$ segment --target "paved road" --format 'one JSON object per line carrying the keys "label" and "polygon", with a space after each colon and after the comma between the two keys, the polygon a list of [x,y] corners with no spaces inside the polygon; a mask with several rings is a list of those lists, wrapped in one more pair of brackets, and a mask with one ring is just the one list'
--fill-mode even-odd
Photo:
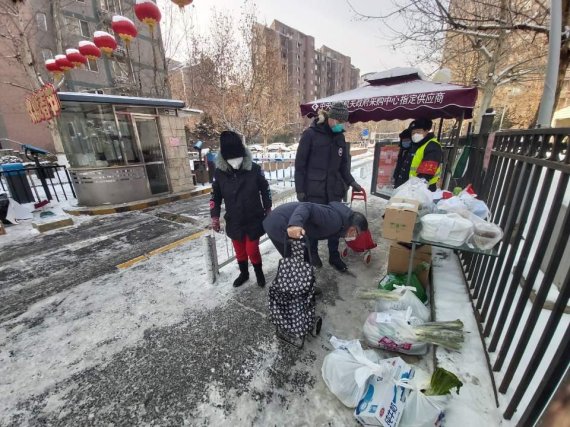
{"label": "paved road", "polygon": [[131,212],[95,218],[78,226],[35,237],[30,241],[0,246],[0,258],[2,262],[0,269],[0,320],[13,317],[25,311],[30,304],[98,276],[111,272],[119,264],[177,240],[193,234],[204,228],[204,221],[194,220],[202,215],[207,206],[208,195],[185,202],[182,206],[173,205],[171,209],[185,212],[188,216],[168,215],[168,208],[147,210],[147,212]]}

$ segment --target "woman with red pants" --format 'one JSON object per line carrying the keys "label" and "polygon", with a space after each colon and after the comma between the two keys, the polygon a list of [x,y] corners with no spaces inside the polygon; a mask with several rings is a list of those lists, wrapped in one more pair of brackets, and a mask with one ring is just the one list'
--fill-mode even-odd
{"label": "woman with red pants", "polygon": [[212,228],[216,231],[220,231],[220,215],[222,200],[225,206],[226,233],[232,240],[240,271],[238,278],[233,283],[234,288],[240,286],[249,279],[248,257],[252,264],[256,275],[257,284],[262,287],[266,285],[259,248],[259,239],[264,233],[262,222],[265,217],[271,210],[272,203],[269,185],[260,166],[254,163],[250,152],[245,148],[239,135],[231,131],[223,131],[220,137],[220,151],[216,159],[216,168],[212,185],[212,194],[210,202],[210,210],[212,221]]}

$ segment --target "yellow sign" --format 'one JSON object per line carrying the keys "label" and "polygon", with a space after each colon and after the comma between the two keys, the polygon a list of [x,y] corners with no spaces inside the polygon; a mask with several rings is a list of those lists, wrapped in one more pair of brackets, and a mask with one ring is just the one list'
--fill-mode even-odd
{"label": "yellow sign", "polygon": [[34,124],[44,121],[48,121],[58,116],[61,112],[61,106],[60,101],[57,95],[57,91],[52,84],[47,84],[35,91],[30,96],[26,97],[26,108],[31,119]]}

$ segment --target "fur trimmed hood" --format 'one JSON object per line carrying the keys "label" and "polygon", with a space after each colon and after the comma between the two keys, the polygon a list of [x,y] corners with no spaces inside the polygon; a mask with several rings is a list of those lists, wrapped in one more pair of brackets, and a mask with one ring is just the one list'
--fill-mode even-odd
{"label": "fur trimmed hood", "polygon": [[[218,152],[216,159],[216,168],[217,168],[224,172],[230,172],[232,169],[228,162],[222,157],[221,152]],[[249,171],[252,169],[253,160],[252,155],[249,149],[245,148],[245,155],[240,170],[244,170]]]}

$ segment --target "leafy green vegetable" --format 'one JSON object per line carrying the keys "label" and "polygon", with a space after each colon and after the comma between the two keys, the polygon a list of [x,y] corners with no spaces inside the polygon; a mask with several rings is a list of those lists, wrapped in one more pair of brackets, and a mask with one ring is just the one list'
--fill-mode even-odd
{"label": "leafy green vegetable", "polygon": [[[407,274],[388,273],[381,281],[378,286],[378,288],[390,291],[394,290],[394,286],[407,286]],[[415,292],[416,296],[425,304],[428,299],[427,295],[423,286],[419,280],[416,273],[412,273],[410,286],[412,286],[416,289]]]}
{"label": "leafy green vegetable", "polygon": [[428,389],[423,393],[426,395],[437,396],[450,394],[452,389],[456,388],[456,393],[459,393],[460,389],[463,385],[456,375],[442,368],[437,368],[433,374],[430,381],[430,385]]}

